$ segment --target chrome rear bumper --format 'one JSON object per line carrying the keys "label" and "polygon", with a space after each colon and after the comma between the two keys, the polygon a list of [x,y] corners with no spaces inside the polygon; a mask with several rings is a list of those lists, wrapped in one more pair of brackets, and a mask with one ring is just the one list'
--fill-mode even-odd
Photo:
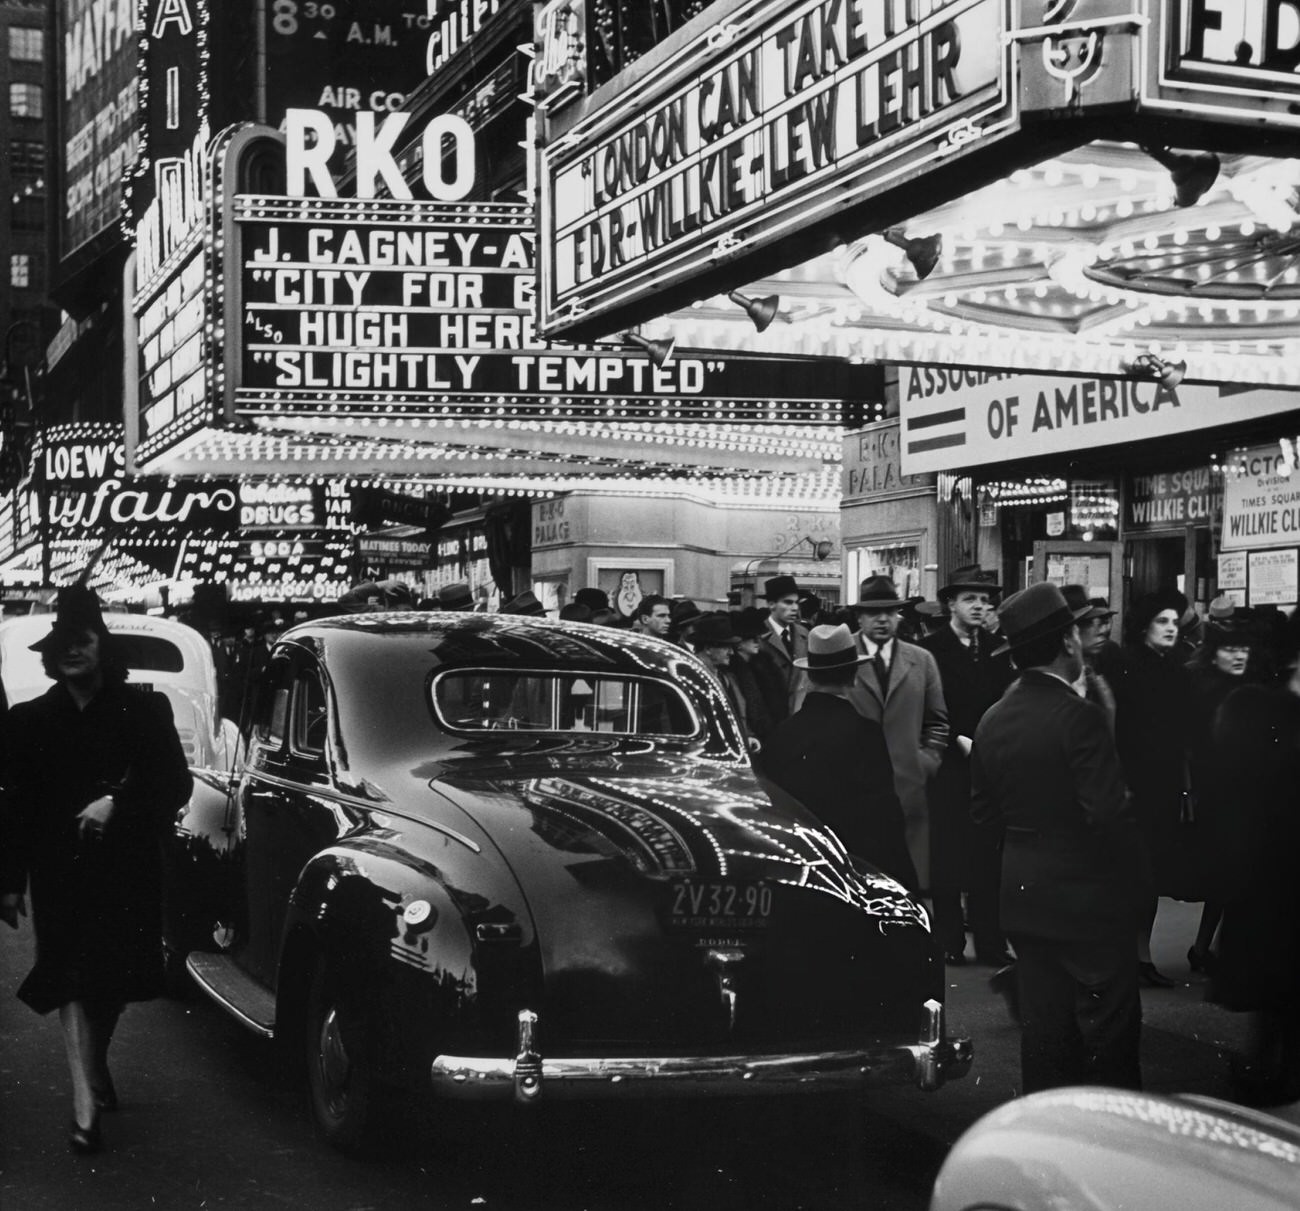
{"label": "chrome rear bumper", "polygon": [[518,1052],[514,1058],[438,1056],[430,1067],[434,1093],[447,1098],[534,1102],[542,1098],[587,1099],[656,1096],[697,1097],[864,1088],[880,1084],[914,1084],[925,1090],[938,1089],[946,1080],[965,1076],[972,1062],[972,1047],[969,1038],[946,1038],[943,1005],[933,1000],[925,1002],[923,1027],[918,1043],[845,1050],[748,1056],[573,1058],[545,1059],[535,1050],[536,1014],[525,1009],[519,1013]]}

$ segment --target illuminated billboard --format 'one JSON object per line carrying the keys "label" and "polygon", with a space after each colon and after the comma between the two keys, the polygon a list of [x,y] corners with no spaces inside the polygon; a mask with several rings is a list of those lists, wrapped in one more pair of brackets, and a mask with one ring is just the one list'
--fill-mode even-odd
{"label": "illuminated billboard", "polygon": [[804,230],[908,182],[928,168],[948,167],[975,147],[982,149],[1016,129],[1009,45],[1009,0],[936,0],[924,5],[896,3],[830,5],[814,0],[788,6],[741,0],[719,16],[707,35],[670,43],[632,85],[545,140],[541,148],[541,329],[551,335],[583,322],[590,331],[601,314]]}
{"label": "illuminated billboard", "polygon": [[1300,8],[1291,0],[1170,0],[1156,7],[1154,36],[1148,39],[1148,67],[1142,101],[1144,108],[1211,117],[1217,120],[1257,123],[1266,116],[1272,124],[1300,127],[1300,80],[1295,72],[1300,59]]}
{"label": "illuminated billboard", "polygon": [[137,477],[127,474],[121,424],[105,422],[70,424],[46,429],[40,454],[42,479],[47,497],[47,515],[51,532],[62,539],[127,534],[135,537],[146,532],[230,534],[239,528],[239,500],[235,484],[229,480],[179,483],[164,477]]}
{"label": "illuminated billboard", "polygon": [[60,256],[67,256],[118,221],[124,175],[134,163],[138,145],[137,39],[135,32],[136,0],[61,0],[55,11],[61,58],[58,130],[62,190],[57,227]]}

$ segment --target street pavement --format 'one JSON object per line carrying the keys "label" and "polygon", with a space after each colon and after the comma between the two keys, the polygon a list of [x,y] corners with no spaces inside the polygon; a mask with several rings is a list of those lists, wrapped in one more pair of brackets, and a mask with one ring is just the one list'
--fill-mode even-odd
{"label": "street pavement", "polygon": [[[771,1209],[924,1211],[933,1179],[953,1141],[982,1114],[1018,1094],[1018,1032],[986,985],[989,969],[972,965],[949,970],[949,1028],[974,1036],[976,1060],[971,1075],[932,1095],[909,1089],[872,1092],[865,1100],[804,1098],[696,1106],[658,1101],[635,1107],[543,1107],[547,1117],[521,1131],[515,1118],[452,1107],[445,1123],[395,1124],[393,1148],[378,1160],[362,1161],[339,1155],[315,1138],[300,1084],[273,1051],[203,998],[130,1006],[114,1046],[114,1072],[123,1109],[104,1119],[105,1151],[95,1158],[74,1157],[65,1144],[71,1102],[56,1015],[39,1018],[11,996],[31,962],[30,930],[0,932],[0,1207],[5,1211],[79,1211],[310,1208],[314,1211],[409,1211],[416,1208],[484,1208],[488,1211],[638,1211]],[[1144,990],[1143,1071],[1149,1091],[1227,1096],[1227,1054],[1241,1044],[1242,1019],[1204,1001],[1204,980],[1188,972],[1185,954],[1194,932],[1200,907],[1165,901],[1157,921],[1154,959],[1180,982],[1174,990]],[[1300,1122],[1300,1105],[1286,1115]]]}

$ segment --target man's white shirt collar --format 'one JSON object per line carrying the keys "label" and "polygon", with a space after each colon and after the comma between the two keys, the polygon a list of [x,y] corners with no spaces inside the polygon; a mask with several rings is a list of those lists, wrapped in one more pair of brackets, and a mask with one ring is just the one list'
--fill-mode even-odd
{"label": "man's white shirt collar", "polygon": [[894,651],[894,638],[892,638],[879,646],[864,635],[863,640],[864,650],[867,656],[874,658],[877,653],[881,654],[887,666],[892,666]]}

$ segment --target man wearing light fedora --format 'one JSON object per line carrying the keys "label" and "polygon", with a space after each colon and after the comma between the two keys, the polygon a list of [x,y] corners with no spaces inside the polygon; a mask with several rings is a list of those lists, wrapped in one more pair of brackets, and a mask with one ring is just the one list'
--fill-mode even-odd
{"label": "man wearing light fedora", "polygon": [[767,714],[777,722],[789,717],[806,688],[806,677],[794,662],[806,656],[808,631],[800,617],[800,598],[797,583],[793,576],[779,575],[765,581],[763,594],[768,606],[766,629],[760,639],[758,658],[766,664],[766,674],[760,679],[767,688]]}
{"label": "man wearing light fedora", "polygon": [[1088,611],[1071,609],[1059,588],[1044,581],[1008,598],[1000,612],[1007,647],[1020,675],[1001,700],[988,709],[977,728],[971,756],[972,809],[975,820],[1002,828],[1001,923],[1014,946],[1022,1031],[1022,1080],[1024,1093],[1073,1083],[1140,1088],[1139,1046],[1141,1013],[1133,941],[1149,881],[1139,834],[1127,808],[1127,795],[1115,745],[1103,710],[1073,690],[1083,664],[1077,619]]}
{"label": "man wearing light fedora", "polygon": [[904,835],[903,818],[883,731],[877,722],[864,718],[848,699],[859,666],[868,658],[860,653],[847,626],[822,625],[810,631],[807,655],[795,661],[811,683],[799,709],[771,731],[764,744],[761,777],[792,797],[835,832],[849,852],[866,860],[913,891],[917,890],[916,875]]}
{"label": "man wearing light fedora", "polygon": [[874,574],[861,583],[858,601],[852,605],[859,618],[858,650],[869,659],[860,665],[848,696],[859,713],[881,725],[892,764],[895,788],[902,806],[907,842],[921,891],[929,896],[931,880],[928,785],[937,772],[948,741],[948,721],[938,667],[931,653],[896,637],[904,603],[890,578]]}
{"label": "man wearing light fedora", "polygon": [[998,920],[999,853],[997,831],[976,825],[971,817],[969,756],[975,731],[985,711],[1000,698],[1015,677],[1007,655],[992,655],[998,645],[984,627],[985,616],[1001,592],[995,574],[972,564],[955,569],[936,595],[946,614],[944,624],[920,642],[938,664],[950,731],[949,742],[931,789],[931,867],[935,933],[949,966],[966,962],[962,894],[966,893],[966,913],[972,931],[976,961],[1001,967],[1011,962]]}

